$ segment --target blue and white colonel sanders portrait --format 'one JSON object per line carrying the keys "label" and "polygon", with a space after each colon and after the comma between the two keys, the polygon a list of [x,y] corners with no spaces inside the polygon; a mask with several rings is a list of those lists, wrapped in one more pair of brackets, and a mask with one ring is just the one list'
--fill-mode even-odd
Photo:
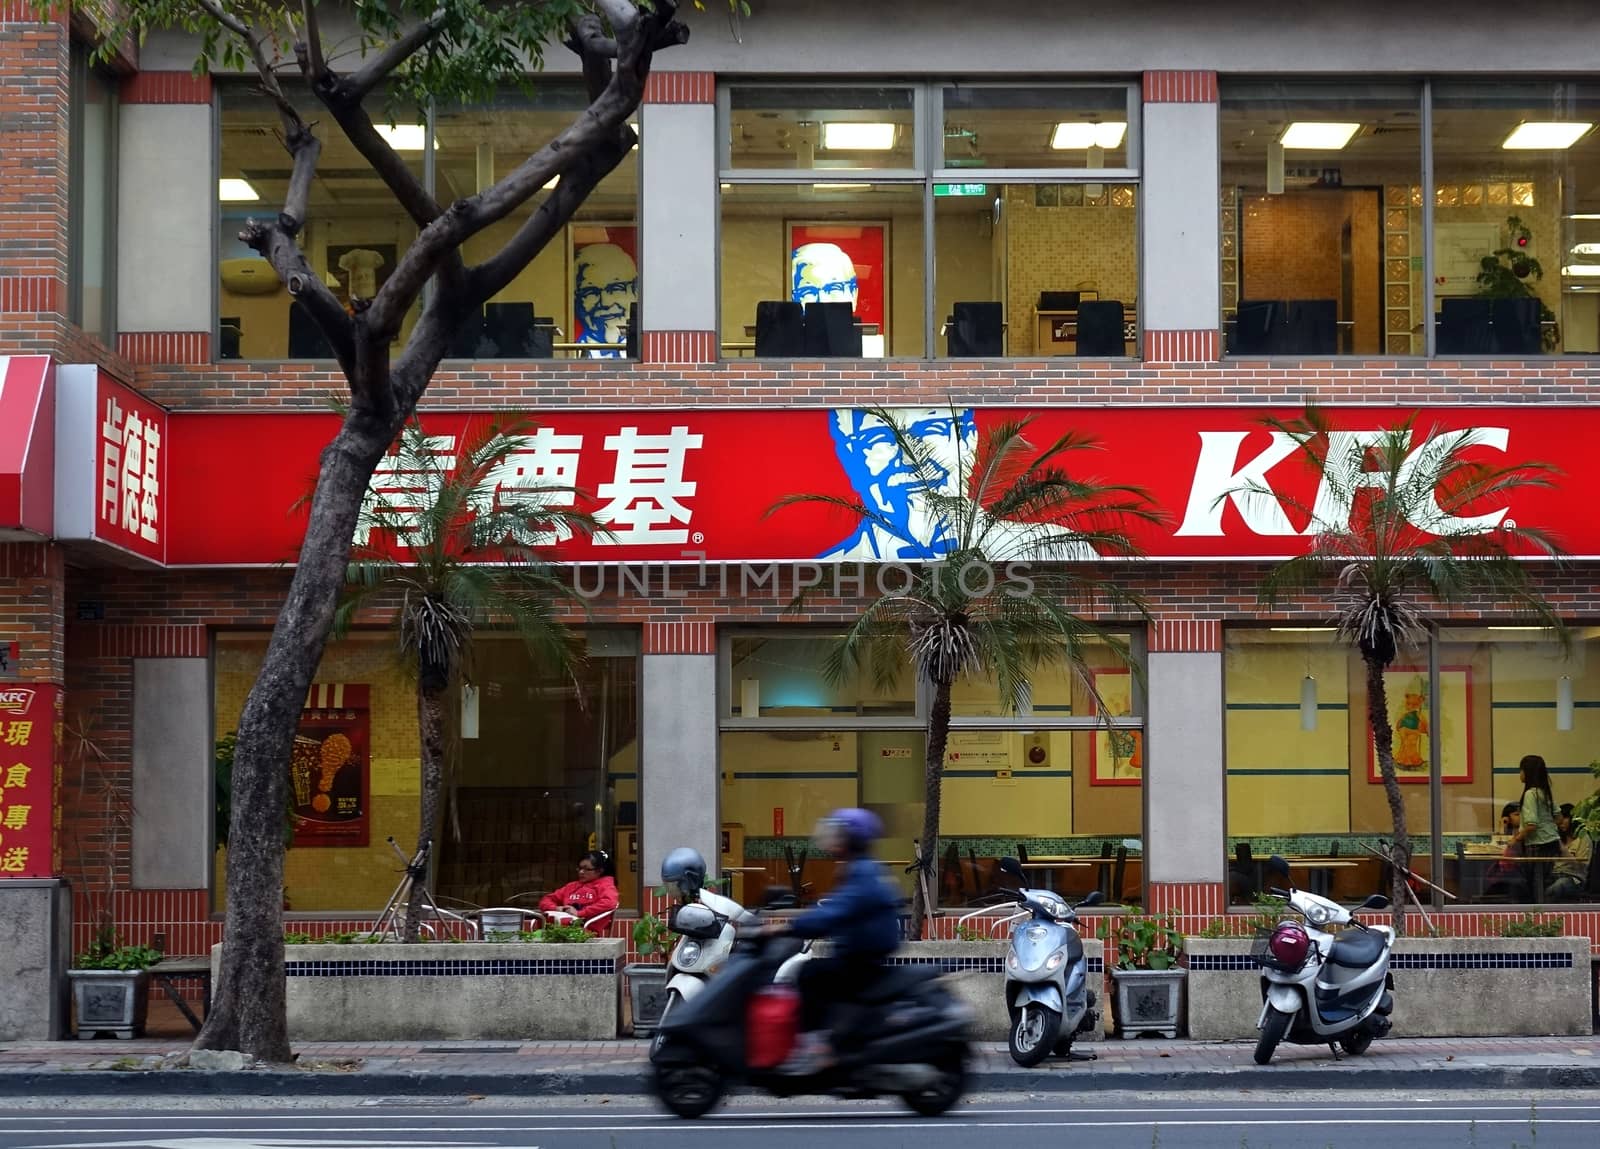
{"label": "blue and white colonel sanders portrait", "polygon": [[[622,344],[626,342],[626,329],[631,307],[638,299],[638,274],[635,261],[622,247],[611,243],[587,244],[574,254],[574,313],[579,329],[576,341],[581,344]],[[589,357],[622,358],[625,352],[618,348],[595,348],[587,351]]]}
{"label": "blue and white colonel sanders portrait", "polygon": [[955,547],[944,523],[931,516],[922,495],[927,491],[953,496],[959,493],[962,455],[969,457],[976,447],[977,432],[973,411],[944,408],[915,408],[887,411],[905,440],[916,440],[927,454],[921,466],[904,456],[894,428],[874,412],[840,408],[829,412],[830,428],[838,458],[858,498],[875,513],[878,521],[863,522],[855,533],[818,557],[835,560],[880,560],[933,558],[947,553]]}
{"label": "blue and white colonel sanders portrait", "polygon": [[858,298],[858,278],[854,264],[849,255],[836,244],[823,242],[805,244],[792,251],[792,301],[807,304],[814,302],[846,302],[854,308]]}

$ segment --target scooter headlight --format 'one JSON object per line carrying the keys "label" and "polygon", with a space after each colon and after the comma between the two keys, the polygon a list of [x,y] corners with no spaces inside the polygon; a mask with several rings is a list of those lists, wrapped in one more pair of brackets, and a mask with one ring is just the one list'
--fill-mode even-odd
{"label": "scooter headlight", "polygon": [[678,945],[675,956],[678,964],[685,967],[691,967],[699,960],[702,950],[701,942],[691,939],[684,939]]}
{"label": "scooter headlight", "polygon": [[1045,963],[1045,967],[1046,971],[1053,972],[1061,966],[1065,959],[1065,952],[1062,950],[1057,950],[1050,955]]}
{"label": "scooter headlight", "polygon": [[1314,926],[1320,927],[1328,923],[1332,916],[1332,911],[1326,907],[1321,905],[1312,904],[1306,906],[1303,912],[1308,922]]}

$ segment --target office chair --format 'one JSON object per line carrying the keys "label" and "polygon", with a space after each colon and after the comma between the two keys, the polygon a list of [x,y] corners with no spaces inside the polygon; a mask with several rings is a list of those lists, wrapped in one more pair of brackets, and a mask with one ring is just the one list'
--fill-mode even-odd
{"label": "office chair", "polygon": [[488,303],[484,309],[484,339],[494,345],[493,357],[505,359],[532,357],[535,332],[534,304],[530,302]]}
{"label": "office chair", "polygon": [[1493,354],[1494,341],[1491,325],[1492,318],[1491,301],[1477,298],[1444,298],[1441,303],[1436,336],[1436,347],[1439,354]]}
{"label": "office chair", "polygon": [[805,342],[804,307],[799,302],[770,300],[757,302],[754,356],[764,358],[795,358],[804,354]]}
{"label": "office chair", "polygon": [[1277,301],[1265,300],[1241,300],[1237,305],[1229,351],[1234,355],[1266,355],[1272,353],[1273,329],[1279,321],[1281,306]]}
{"label": "office chair", "polygon": [[1494,354],[1513,356],[1539,355],[1542,350],[1540,319],[1540,301],[1536,298],[1493,299],[1490,303],[1490,335]]}
{"label": "office chair", "polygon": [[1332,355],[1338,352],[1337,302],[1331,299],[1287,300],[1284,310],[1284,322],[1273,350],[1274,354],[1301,355]]}
{"label": "office chair", "polygon": [[481,310],[474,310],[462,319],[450,341],[449,349],[445,357],[449,359],[474,359],[480,356],[479,348],[483,338],[484,318]]}
{"label": "office chair", "polygon": [[1121,357],[1126,355],[1124,304],[1118,300],[1085,300],[1078,305],[1076,354],[1080,356],[1107,357]]}
{"label": "office chair", "polygon": [[965,357],[1000,357],[1003,353],[1004,320],[1002,303],[995,301],[957,302],[953,304],[953,313],[947,333],[947,355],[952,358]]}
{"label": "office chair", "polygon": [[804,355],[831,358],[860,358],[862,354],[862,331],[857,325],[852,305],[845,302],[815,302],[804,307]]}
{"label": "office chair", "polygon": [[289,359],[332,359],[336,358],[330,343],[302,303],[297,300],[291,303],[289,311]]}

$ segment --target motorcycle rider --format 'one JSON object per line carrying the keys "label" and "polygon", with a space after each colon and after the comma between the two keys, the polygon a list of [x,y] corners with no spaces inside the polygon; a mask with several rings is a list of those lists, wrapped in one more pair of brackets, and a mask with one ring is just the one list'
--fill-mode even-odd
{"label": "motorcycle rider", "polygon": [[831,1066],[834,1052],[826,1034],[829,1006],[854,999],[884,972],[887,957],[900,945],[899,909],[902,897],[870,850],[883,831],[881,821],[868,810],[855,808],[838,810],[819,821],[813,839],[818,849],[842,863],[837,883],[821,904],[787,921],[770,923],[768,932],[785,932],[803,939],[829,938],[829,956],[808,961],[800,970],[801,1033],[784,1071],[807,1076]]}

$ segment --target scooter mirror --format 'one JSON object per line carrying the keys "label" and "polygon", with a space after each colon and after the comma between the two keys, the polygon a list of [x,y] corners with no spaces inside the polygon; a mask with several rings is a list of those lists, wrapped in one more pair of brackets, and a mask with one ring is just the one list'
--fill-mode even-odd
{"label": "scooter mirror", "polygon": [[1004,857],[999,859],[998,866],[1002,872],[1014,878],[1020,883],[1025,883],[1025,876],[1017,859],[1013,857]]}
{"label": "scooter mirror", "polygon": [[1362,909],[1382,910],[1389,907],[1390,901],[1385,895],[1379,894],[1373,894],[1362,903]]}
{"label": "scooter mirror", "polygon": [[1101,891],[1095,890],[1088,893],[1078,904],[1081,907],[1090,907],[1098,905],[1104,902],[1105,898]]}

